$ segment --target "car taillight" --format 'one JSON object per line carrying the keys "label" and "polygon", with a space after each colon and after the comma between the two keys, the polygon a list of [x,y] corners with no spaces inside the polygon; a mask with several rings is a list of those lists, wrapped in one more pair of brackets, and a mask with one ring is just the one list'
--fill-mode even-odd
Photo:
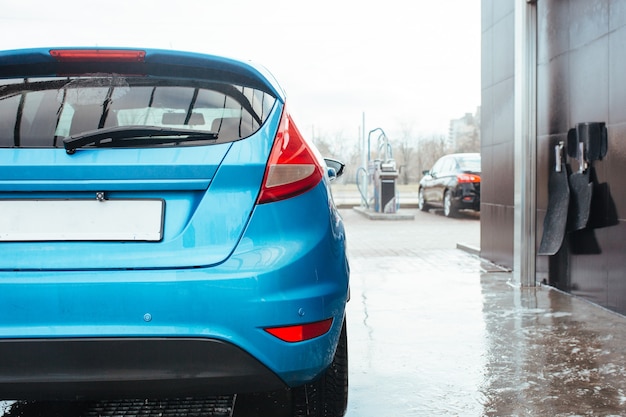
{"label": "car taillight", "polygon": [[59,49],[57,50],[50,50],[50,55],[60,62],[84,62],[88,61],[92,62],[96,61],[119,62],[143,62],[145,58],[146,52],[141,50],[126,50],[122,49],[118,50],[108,49]]}
{"label": "car taillight", "polygon": [[312,339],[320,336],[326,333],[330,330],[333,320],[334,319],[330,318],[325,320],[317,322],[291,326],[267,328],[264,330],[283,341],[293,343]]}
{"label": "car taillight", "polygon": [[461,174],[457,174],[457,182],[460,183],[475,183],[480,182],[480,176],[474,174],[470,174],[465,173]]}
{"label": "car taillight", "polygon": [[258,204],[282,200],[301,194],[315,187],[323,179],[323,169],[314,152],[299,131],[287,111],[283,110],[279,127],[272,150],[271,150],[264,177],[263,184],[258,200]]}

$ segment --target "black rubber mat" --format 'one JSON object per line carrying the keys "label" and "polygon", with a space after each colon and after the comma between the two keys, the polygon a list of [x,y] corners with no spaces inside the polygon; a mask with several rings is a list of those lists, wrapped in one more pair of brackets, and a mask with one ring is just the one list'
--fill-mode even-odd
{"label": "black rubber mat", "polygon": [[548,206],[543,226],[543,233],[538,253],[540,255],[554,255],[561,247],[565,234],[570,203],[570,189],[568,180],[567,165],[561,162],[559,165],[561,169],[550,172],[548,188],[549,197]]}

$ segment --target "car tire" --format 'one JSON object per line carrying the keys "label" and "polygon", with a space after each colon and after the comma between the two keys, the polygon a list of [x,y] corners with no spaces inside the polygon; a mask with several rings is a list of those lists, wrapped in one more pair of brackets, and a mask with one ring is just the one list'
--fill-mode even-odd
{"label": "car tire", "polygon": [[344,318],[339,341],[332,363],[317,380],[308,384],[292,389],[293,417],[344,417],[347,408],[348,392],[348,361],[347,338],[346,322]]}
{"label": "car tire", "polygon": [[424,211],[428,211],[429,207],[429,206],[426,202],[423,189],[421,188],[420,187],[418,194],[418,206],[419,210]]}
{"label": "car tire", "polygon": [[456,217],[458,211],[456,207],[452,198],[452,194],[450,190],[446,190],[444,195],[443,204],[443,208],[444,216],[447,217]]}

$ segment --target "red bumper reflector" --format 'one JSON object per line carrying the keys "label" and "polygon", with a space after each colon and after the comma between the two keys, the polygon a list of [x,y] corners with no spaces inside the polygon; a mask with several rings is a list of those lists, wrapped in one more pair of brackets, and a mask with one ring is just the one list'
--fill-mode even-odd
{"label": "red bumper reflector", "polygon": [[145,58],[146,52],[139,50],[122,50],[100,49],[61,49],[57,50],[50,50],[50,55],[61,62],[109,61],[120,62],[143,62]]}
{"label": "red bumper reflector", "polygon": [[326,333],[330,330],[333,320],[334,319],[330,318],[322,321],[300,325],[287,326],[283,327],[265,328],[266,331],[276,337],[286,342],[299,342],[312,339],[320,336]]}

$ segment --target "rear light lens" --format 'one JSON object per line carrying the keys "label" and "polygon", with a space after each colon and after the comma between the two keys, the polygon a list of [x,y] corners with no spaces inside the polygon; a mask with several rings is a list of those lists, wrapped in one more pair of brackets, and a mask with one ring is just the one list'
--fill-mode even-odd
{"label": "rear light lens", "polygon": [[259,204],[282,200],[301,194],[315,187],[323,179],[323,169],[313,149],[305,140],[287,112],[283,110],[279,128],[269,158],[264,177],[263,184],[258,200]]}
{"label": "rear light lens", "polygon": [[333,319],[331,318],[317,322],[299,325],[281,327],[267,328],[264,330],[283,341],[292,343],[306,341],[321,336],[329,331],[332,325]]}
{"label": "rear light lens", "polygon": [[473,174],[469,174],[466,173],[462,174],[458,174],[457,177],[457,182],[460,183],[475,183],[480,182],[480,176]]}
{"label": "rear light lens", "polygon": [[50,50],[50,55],[60,62],[94,62],[98,61],[113,62],[143,62],[145,58],[146,52],[141,50],[122,50],[100,49],[61,49],[59,50]]}

